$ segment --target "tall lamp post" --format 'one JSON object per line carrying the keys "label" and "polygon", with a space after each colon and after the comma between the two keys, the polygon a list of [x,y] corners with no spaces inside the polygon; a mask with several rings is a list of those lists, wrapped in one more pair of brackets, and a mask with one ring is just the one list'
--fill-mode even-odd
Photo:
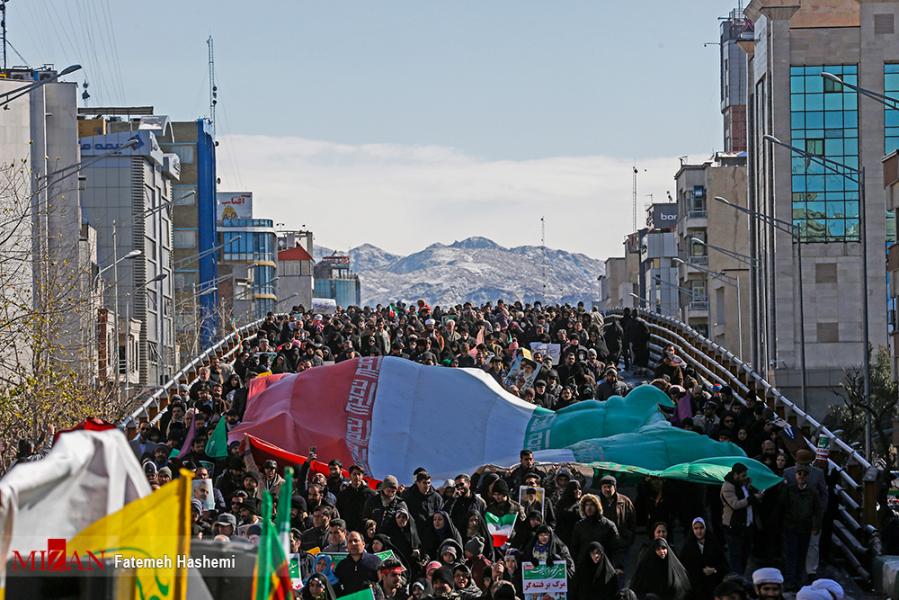
{"label": "tall lamp post", "polygon": [[[785,148],[807,160],[816,163],[825,169],[850,181],[856,183],[859,187],[859,223],[860,227],[859,238],[862,254],[862,283],[861,287],[863,331],[863,395],[865,402],[869,402],[870,392],[870,379],[869,348],[870,344],[867,284],[868,274],[866,209],[865,170],[864,164],[859,170],[848,166],[820,155],[813,154],[778,139],[770,135],[765,135],[764,139],[770,143]],[[872,426],[870,414],[866,413],[865,437],[866,451],[866,457],[870,459],[872,446]],[[842,84],[842,80],[831,74],[826,74],[835,79]]]}
{"label": "tall lamp post", "polygon": [[806,393],[807,381],[806,353],[804,309],[804,288],[801,250],[802,246],[798,227],[790,222],[766,215],[733,203],[721,196],[715,196],[714,199],[765,224],[770,225],[777,229],[790,235],[797,248],[797,267],[799,283],[798,293],[800,328],[800,353],[801,387],[800,392],[803,411],[807,411],[807,397]]}
{"label": "tall lamp post", "polygon": [[[862,245],[863,259],[863,283],[862,287],[863,305],[863,336],[864,340],[863,359],[863,380],[865,401],[869,401],[870,387],[870,375],[869,352],[870,339],[869,332],[869,313],[867,295],[867,236],[865,190],[865,170],[863,165],[860,170],[856,171],[859,180],[860,204],[859,216],[860,220],[860,241]],[[824,79],[829,80],[853,90],[860,94],[881,104],[887,108],[899,110],[899,101],[874,91],[855,85],[847,83],[839,77],[829,72],[822,72],[821,75]],[[873,444],[872,437],[872,421],[870,413],[866,413],[865,430],[866,456],[870,461]]]}

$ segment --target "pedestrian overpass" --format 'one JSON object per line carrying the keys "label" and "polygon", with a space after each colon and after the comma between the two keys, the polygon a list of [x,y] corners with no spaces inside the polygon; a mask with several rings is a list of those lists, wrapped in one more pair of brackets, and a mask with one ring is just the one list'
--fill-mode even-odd
{"label": "pedestrian overpass", "polygon": [[[652,361],[658,362],[665,346],[671,344],[677,349],[677,353],[709,384],[729,385],[742,403],[754,396],[761,399],[791,426],[802,444],[815,451],[814,441],[821,435],[831,438],[829,461],[831,468],[837,475],[836,495],[838,503],[833,522],[831,541],[834,550],[830,559],[858,581],[871,584],[881,545],[876,525],[878,500],[884,501],[885,495],[879,498],[881,478],[878,471],[861,454],[790,400],[733,352],[713,342],[682,322],[666,316],[641,311],[640,316],[647,322],[651,333],[650,348]],[[167,409],[172,397],[177,394],[179,384],[192,384],[196,379],[200,368],[209,364],[211,357],[233,361],[242,340],[255,334],[264,321],[260,320],[247,324],[229,334],[190,362],[169,381],[150,396],[131,414],[122,419],[119,425],[132,438],[140,421],[155,424]]]}

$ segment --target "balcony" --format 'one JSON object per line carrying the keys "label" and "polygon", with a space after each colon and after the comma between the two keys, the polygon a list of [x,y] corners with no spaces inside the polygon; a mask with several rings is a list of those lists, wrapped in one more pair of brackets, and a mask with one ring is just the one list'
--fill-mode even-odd
{"label": "balcony", "polygon": [[707,209],[704,207],[697,208],[693,208],[688,210],[687,218],[690,219],[707,218]]}

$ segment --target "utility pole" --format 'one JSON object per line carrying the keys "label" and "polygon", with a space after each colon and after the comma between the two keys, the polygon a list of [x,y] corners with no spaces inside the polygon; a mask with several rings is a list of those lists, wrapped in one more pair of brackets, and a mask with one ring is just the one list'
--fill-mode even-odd
{"label": "utility pole", "polygon": [[212,36],[209,36],[207,40],[208,52],[209,86],[209,118],[212,126],[213,138],[215,137],[215,127],[216,121],[215,110],[217,102],[217,87],[215,81],[214,43]]}
{"label": "utility pole", "polygon": [[[637,176],[640,170],[635,163],[632,168],[633,172],[632,191],[632,231],[637,232],[637,215],[638,211],[637,190]],[[646,172],[645,168],[642,172]]]}
{"label": "utility pole", "polygon": [[0,29],[2,29],[3,57],[3,69],[7,70],[7,48],[8,44],[7,39],[6,6],[6,5],[9,0],[0,0]]}

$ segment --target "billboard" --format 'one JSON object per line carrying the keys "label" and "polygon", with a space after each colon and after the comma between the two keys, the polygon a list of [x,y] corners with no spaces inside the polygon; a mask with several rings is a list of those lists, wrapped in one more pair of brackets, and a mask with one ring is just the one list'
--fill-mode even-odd
{"label": "billboard", "polygon": [[672,229],[676,226],[678,217],[678,208],[677,203],[656,203],[651,205],[649,213],[648,226],[655,229]]}
{"label": "billboard", "polygon": [[252,192],[216,192],[216,219],[218,223],[222,223],[225,219],[248,219],[252,218],[252,209],[253,199]]}

